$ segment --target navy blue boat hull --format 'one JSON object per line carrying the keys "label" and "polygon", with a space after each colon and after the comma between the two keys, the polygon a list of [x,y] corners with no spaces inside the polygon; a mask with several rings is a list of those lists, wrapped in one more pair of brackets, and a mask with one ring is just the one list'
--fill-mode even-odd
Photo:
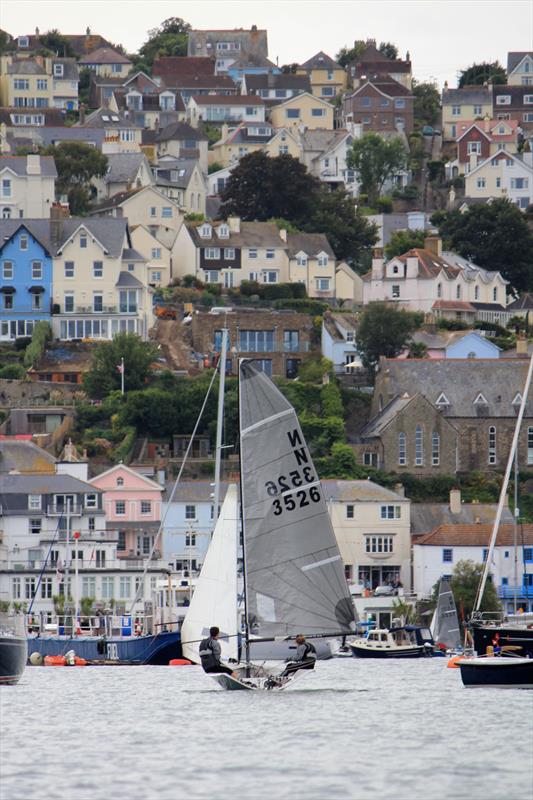
{"label": "navy blue boat hull", "polygon": [[28,654],[28,648],[26,639],[22,637],[12,636],[0,636],[0,684],[16,684],[20,678],[26,665]]}
{"label": "navy blue boat hull", "polygon": [[28,638],[28,649],[29,655],[36,652],[43,656],[54,656],[63,655],[70,650],[74,650],[76,656],[91,661],[114,661],[124,664],[138,664],[167,665],[171,659],[182,658],[180,632],[163,632],[155,635],[132,637],[109,637],[104,640],[100,637],[87,637],[83,636],[73,637],[60,636],[32,637]]}

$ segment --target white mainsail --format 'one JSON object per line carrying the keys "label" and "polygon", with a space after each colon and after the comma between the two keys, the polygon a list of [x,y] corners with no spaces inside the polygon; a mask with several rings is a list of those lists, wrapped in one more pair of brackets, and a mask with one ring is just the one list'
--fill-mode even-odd
{"label": "white mainsail", "polygon": [[439,589],[438,602],[433,621],[435,628],[432,632],[433,637],[436,644],[442,643],[449,649],[455,649],[460,647],[461,643],[461,634],[453,593],[447,580],[443,578],[440,582]]}
{"label": "white mainsail", "polygon": [[220,639],[223,659],[237,658],[238,649],[237,604],[237,565],[238,515],[238,493],[236,484],[230,484],[200,573],[199,579],[181,629],[182,651],[184,657],[195,663],[201,663],[198,653],[200,640],[208,636],[210,626],[218,626],[221,632]]}
{"label": "white mainsail", "polygon": [[294,409],[273,383],[252,360],[241,360],[239,377],[240,443],[246,589],[249,633],[258,636],[350,634],[353,630],[354,611],[340,555],[321,486]]}

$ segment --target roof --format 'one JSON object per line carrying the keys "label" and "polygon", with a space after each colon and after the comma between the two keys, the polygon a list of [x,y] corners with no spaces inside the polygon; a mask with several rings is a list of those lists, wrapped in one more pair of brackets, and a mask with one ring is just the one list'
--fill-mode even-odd
{"label": "roof", "polygon": [[54,58],[52,63],[54,65],[63,65],[63,76],[58,76],[54,75],[54,82],[59,79],[77,81],[79,80],[79,73],[78,64],[74,58]]}
{"label": "roof", "polygon": [[332,150],[344,140],[352,135],[345,129],[330,130],[324,129],[307,129],[299,134],[300,142],[305,151],[317,151],[317,159],[324,153]]}
{"label": "roof", "polygon": [[[411,531],[413,535],[418,536],[426,535],[442,525],[452,525],[461,524],[466,525],[475,524],[477,519],[483,524],[493,523],[496,515],[497,503],[461,503],[459,514],[452,513],[449,503],[411,503]],[[513,521],[512,512],[505,506],[502,513],[502,523],[508,523]]]}
{"label": "roof", "polygon": [[364,438],[369,438],[380,435],[390,422],[395,418],[398,413],[402,411],[413,401],[414,397],[405,393],[401,396],[396,396],[375,416],[361,429],[361,436]]}
{"label": "roof", "polygon": [[[101,128],[92,128],[86,127],[82,128],[70,126],[54,127],[51,126],[31,128],[32,135],[30,140],[45,145],[56,144],[66,141],[78,141],[92,144],[100,148],[101,144],[105,137],[105,131]],[[18,136],[13,140],[18,143]]]}
{"label": "roof", "polygon": [[[180,188],[187,188],[192,175],[198,162],[194,159],[176,159],[171,161],[162,161],[155,169],[155,179],[156,185],[172,186],[176,186]],[[174,180],[172,177],[172,172],[177,172]]]}
{"label": "roof", "polygon": [[219,89],[232,92],[234,94],[238,93],[238,88],[232,79],[226,75],[201,75],[180,75],[172,77],[166,77],[165,81],[166,85],[176,89]]}
{"label": "roof", "polygon": [[325,499],[340,502],[411,502],[406,497],[369,480],[322,480],[322,485]]}
{"label": "roof", "polygon": [[31,58],[23,58],[19,59],[15,58],[7,66],[7,74],[12,75],[47,75],[44,65],[35,59]]}
{"label": "roof", "polygon": [[[459,135],[456,137],[456,141],[460,141],[474,126],[488,139],[496,143],[503,142],[515,142],[517,138],[518,133],[517,129],[520,124],[517,120],[495,120],[478,120],[466,121],[457,123],[457,130]],[[501,134],[495,130],[501,125],[511,128],[511,133]]]}
{"label": "roof", "polygon": [[99,491],[89,484],[67,474],[51,474],[43,475],[25,474],[21,475],[7,474],[2,477],[2,489],[1,494],[5,496],[12,494],[49,494],[59,492],[72,492],[83,493]]}
{"label": "roof", "polygon": [[300,75],[289,73],[278,73],[274,74],[270,73],[264,73],[262,74],[251,74],[245,76],[246,88],[250,91],[258,91],[262,89],[298,89],[309,92],[311,92],[309,78],[307,75]]}
{"label": "roof", "polygon": [[79,122],[75,123],[77,127],[102,128],[106,129],[111,128],[121,129],[128,128],[139,128],[132,121],[121,114],[106,108],[101,108],[88,115],[83,123]]}
{"label": "roof", "polygon": [[8,472],[12,470],[19,472],[53,473],[55,470],[56,459],[46,451],[32,442],[26,441],[8,440],[0,440],[0,473]]}
{"label": "roof", "polygon": [[412,91],[392,79],[388,80],[373,80],[368,80],[353,92],[349,97],[353,97],[360,93],[362,93],[369,88],[374,88],[379,92],[388,97],[412,97]]}
{"label": "roof", "polygon": [[213,225],[211,238],[201,238],[199,231],[202,223],[185,223],[192,239],[196,247],[204,247],[216,244],[220,246],[255,247],[286,248],[287,244],[281,238],[279,229],[275,223],[263,222],[240,222],[240,233],[234,233],[230,231],[229,238],[219,238]]}
{"label": "roof", "polygon": [[[270,140],[276,133],[276,128],[275,130],[269,122],[242,122],[236,128],[231,130],[225,139],[220,139],[214,146],[229,144],[233,144],[246,143],[251,144],[255,143],[260,144],[264,144]],[[251,129],[255,129],[260,128],[266,131],[266,134],[250,133]]]}
{"label": "roof", "polygon": [[[99,34],[92,34],[89,29],[86,34],[61,34],[65,38],[72,49],[74,55],[78,57],[95,50],[97,47],[110,46],[112,45]],[[40,49],[42,46],[39,36],[32,34],[26,37],[29,41],[29,48],[23,48],[24,52],[31,50]]]}
{"label": "roof", "polygon": [[114,285],[119,288],[143,288],[142,282],[137,279],[133,274],[128,271],[120,271],[117,283]]}
{"label": "roof", "polygon": [[278,66],[261,53],[257,52],[244,52],[242,56],[232,63],[229,69],[230,71],[239,70],[246,72],[247,67],[248,68],[252,69],[257,68],[277,69]]}
{"label": "roof", "polygon": [[527,310],[533,310],[533,292],[529,293],[526,292],[507,306],[506,311]]}
{"label": "roof", "polygon": [[26,228],[43,246],[47,250],[54,255],[60,250],[80,226],[85,227],[94,238],[104,246],[111,257],[121,258],[127,227],[127,219],[109,217],[103,218],[81,217],[72,217],[54,221],[47,219],[0,219],[0,242],[12,236],[21,226]]}
{"label": "roof", "polygon": [[521,62],[526,56],[528,56],[533,59],[533,51],[512,51],[507,53],[507,74],[509,75]]}
{"label": "roof", "polygon": [[[207,481],[180,481],[176,487],[172,500],[173,503],[188,502],[200,502],[213,503],[213,487],[211,482]],[[166,484],[165,491],[163,497],[164,502],[168,502],[176,483],[173,481]],[[221,481],[220,488],[220,501],[223,502],[229,483],[225,481]]]}
{"label": "roof", "polygon": [[432,304],[432,309],[444,311],[462,311],[471,313],[475,313],[475,308],[469,302],[456,300],[437,300]]}
{"label": "roof", "polygon": [[[422,545],[466,547],[479,546],[488,546],[492,533],[492,526],[480,523],[472,524],[441,525],[430,533],[417,539],[413,544]],[[515,534],[514,525],[504,524],[499,527],[496,540],[496,546],[513,546]],[[520,544],[533,545],[533,524],[520,525]]]}
{"label": "roof", "polygon": [[[27,156],[8,156],[2,155],[0,158],[0,171],[6,168],[10,169],[18,175],[23,176],[27,176]],[[53,156],[40,156],[40,163],[41,175],[45,177],[57,178],[57,172]]]}
{"label": "roof", "polygon": [[444,88],[442,96],[442,104],[459,104],[463,103],[468,104],[492,104],[492,86],[473,85],[469,85],[461,88]]}
{"label": "roof", "polygon": [[312,257],[317,255],[322,252],[326,253],[330,257],[335,259],[335,255],[325,234],[319,233],[288,233],[287,238],[288,252],[290,258],[294,258],[298,252],[303,252]]}
{"label": "roof", "polygon": [[76,372],[85,371],[89,368],[94,354],[94,348],[91,344],[79,343],[72,345],[68,342],[63,342],[48,347],[32,371],[39,373],[46,371]]}
{"label": "roof", "polygon": [[213,76],[215,69],[215,61],[214,57],[176,56],[156,58],[153,63],[152,72],[152,76],[161,76],[165,78],[173,78],[184,75],[189,76],[193,75],[196,76]]}
{"label": "roof", "polygon": [[[64,119],[65,115],[61,109],[43,108],[4,107],[0,109],[0,123],[4,123],[9,127],[13,126],[18,130],[24,127],[41,129],[45,126],[64,126]],[[23,125],[19,123],[15,124],[12,119],[12,115],[24,116],[32,118],[38,116],[44,118],[44,126],[30,123]]]}
{"label": "roof", "polygon": [[264,105],[264,100],[261,98],[254,95],[192,95],[190,99],[200,106],[204,105],[213,105],[217,106],[221,105],[242,106]]}
{"label": "roof", "polygon": [[79,63],[83,65],[88,64],[132,64],[132,61],[119,52],[109,47],[102,47],[93,51],[80,59]]}
{"label": "roof", "polygon": [[299,66],[305,70],[319,69],[343,69],[341,65],[328,55],[322,51],[320,51]]}
{"label": "roof", "polygon": [[155,142],[160,142],[170,140],[194,140],[196,141],[207,140],[207,136],[198,128],[194,128],[187,123],[178,121],[171,123],[163,128],[155,137]]}
{"label": "roof", "polygon": [[111,153],[107,155],[108,165],[108,169],[104,179],[106,183],[117,182],[129,182],[135,178],[142,164],[147,159],[143,152],[138,153]]}

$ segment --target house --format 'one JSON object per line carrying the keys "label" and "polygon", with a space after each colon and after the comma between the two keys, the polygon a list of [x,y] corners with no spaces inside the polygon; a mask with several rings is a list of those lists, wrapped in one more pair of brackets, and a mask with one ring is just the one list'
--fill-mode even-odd
{"label": "house", "polygon": [[514,301],[507,305],[507,310],[511,317],[514,316],[533,319],[533,292],[527,292],[522,294]]}
{"label": "house", "polygon": [[290,97],[293,97],[304,92],[311,93],[311,87],[308,76],[289,73],[265,73],[257,74],[245,74],[242,79],[241,86],[241,91],[243,95],[255,95],[263,98],[269,107],[282,101]]}
{"label": "house", "polygon": [[205,216],[206,208],[206,180],[200,168],[199,162],[191,159],[176,159],[166,156],[160,159],[158,164],[154,169],[154,179],[156,187],[165,195],[171,199],[187,213],[199,213]]}
{"label": "house", "polygon": [[139,152],[142,139],[142,130],[130,120],[116,111],[106,108],[100,108],[79,121],[76,126],[82,128],[98,128],[104,130],[104,138],[101,151],[105,154],[118,153]]}
{"label": "house", "polygon": [[292,379],[297,377],[300,364],[311,348],[312,320],[310,315],[286,309],[279,311],[255,308],[251,309],[239,308],[226,311],[223,315],[212,312],[200,312],[193,315],[191,324],[192,347],[194,352],[203,354],[213,365],[219,356],[221,345],[221,328],[228,328],[227,373],[237,375],[239,358],[253,358],[267,374]]}
{"label": "house", "polygon": [[143,93],[132,87],[115,90],[109,103],[111,109],[115,106],[117,110],[137,126],[145,129],[158,130],[173,122],[184,121],[186,115],[185,106],[181,97],[175,90],[163,89],[153,92]]}
{"label": "house", "polygon": [[375,39],[370,39],[365,42],[354,42],[360,46],[362,53],[347,65],[347,70],[352,86],[356,89],[367,81],[387,82],[391,79],[408,89],[412,90],[412,67],[408,51],[405,60],[390,58],[377,49]]}
{"label": "house", "polygon": [[129,74],[133,64],[126,56],[110,47],[99,48],[80,58],[79,63],[80,67],[93,71],[96,75],[104,77],[117,77],[122,78]]}
{"label": "house", "polygon": [[220,124],[224,123],[255,122],[259,123],[265,121],[265,104],[263,99],[254,95],[248,96],[237,95],[233,96],[207,95],[192,95],[187,105],[187,117],[192,127],[198,127],[200,122]]}
{"label": "house", "polygon": [[172,275],[172,248],[166,246],[155,237],[145,225],[130,225],[130,232],[132,248],[142,255],[146,259],[147,281],[151,287],[167,286],[170,282]]}
{"label": "house", "polygon": [[31,154],[26,156],[8,156],[0,155],[0,215],[2,219],[33,218],[49,218],[55,195],[55,180],[58,175],[53,157]]}
{"label": "house", "polygon": [[501,150],[515,155],[518,151],[518,147],[521,140],[520,135],[521,128],[516,120],[490,120],[486,119],[479,121],[466,121],[457,125],[458,135],[456,140],[457,148],[457,162],[458,170],[456,174],[464,174],[469,172],[485,160],[494,156]]}
{"label": "house", "polygon": [[[433,332],[426,330],[418,330],[413,333],[411,341],[416,344],[421,344],[427,348],[425,358],[439,359],[448,358],[455,359],[459,358],[482,359],[499,358],[502,349],[486,338],[483,331],[463,330],[455,331],[441,330]],[[397,358],[407,358],[409,354],[409,348],[406,348]]]}
{"label": "house", "polygon": [[254,24],[250,29],[216,30],[191,30],[188,34],[188,56],[196,56],[210,57],[215,59],[215,72],[218,74],[227,72],[233,63],[244,56],[259,55],[268,58],[267,31],[259,29]]}
{"label": "house", "polygon": [[[476,521],[472,524],[441,524],[429,533],[413,541],[413,570],[415,590],[419,597],[429,598],[436,582],[442,577],[450,578],[457,563],[466,560],[483,565],[487,557],[493,526]],[[499,528],[493,553],[490,571],[492,581],[502,601],[506,613],[513,613],[515,592],[518,600],[518,606],[526,612],[533,609],[530,598],[533,597],[533,525],[529,524],[521,525],[519,531],[519,545],[516,549],[517,562],[515,566],[515,540],[516,532],[513,524],[501,524]],[[517,586],[515,575],[519,578]]]}
{"label": "house", "polygon": [[[456,141],[461,124],[466,121],[486,118],[491,119],[498,118],[497,114],[493,114],[493,85],[481,85],[465,86],[461,88],[450,89],[445,81],[442,97],[442,117],[443,141]],[[513,120],[518,118],[513,115]]]}
{"label": "house", "polygon": [[51,305],[53,276],[52,263],[52,249],[49,243],[42,235],[42,228],[49,226],[49,220],[41,221],[9,219],[0,219],[0,258],[1,270],[0,293],[0,341],[12,341],[20,337],[31,336],[36,321],[51,321]]}
{"label": "house", "polygon": [[332,58],[322,51],[320,51],[313,56],[298,67],[297,74],[306,75],[310,82],[312,94],[326,100],[331,100],[343,92],[346,87],[347,81],[347,76],[345,70]]}
{"label": "house", "polygon": [[211,163],[219,163],[226,168],[238,162],[243,156],[260,151],[267,153],[271,157],[287,154],[299,159],[301,151],[295,130],[286,128],[276,129],[269,123],[242,123],[235,128],[231,128],[226,124],[222,124],[220,140],[213,145],[210,151],[210,157]]}
{"label": "house", "polygon": [[237,161],[234,161],[230,166],[224,167],[208,174],[207,179],[207,188],[208,200],[212,200],[216,197],[218,197],[224,189],[228,181],[234,167]]}
{"label": "house", "polygon": [[330,299],[335,297],[336,261],[335,255],[325,234],[299,233],[287,233],[287,249],[289,261],[289,283],[304,283],[308,297]]}
{"label": "house", "polygon": [[[374,452],[378,468],[388,471],[405,471],[416,475],[451,474],[476,470],[487,472],[503,469],[507,461],[528,366],[528,359],[467,359],[381,359],[377,374],[370,421],[361,432],[360,452]],[[532,388],[520,433],[518,448],[518,461],[521,469],[533,465],[533,392]]]}
{"label": "house", "polygon": [[399,581],[408,592],[411,587],[411,571],[410,502],[401,491],[393,491],[368,480],[326,480],[322,482],[325,500],[328,504],[331,521],[344,566],[347,579],[370,590]]}
{"label": "house", "polygon": [[119,193],[129,191],[133,188],[140,188],[154,184],[154,179],[147,159],[143,152],[136,153],[113,153],[108,155],[108,168],[105,176],[91,179],[96,189],[96,199],[100,201],[114,196]]}
{"label": "house", "polygon": [[508,52],[507,59],[507,84],[511,86],[533,86],[533,51],[519,52]]}
{"label": "house", "polygon": [[186,107],[191,96],[204,95],[227,96],[234,96],[239,94],[238,87],[228,75],[204,75],[193,74],[191,75],[180,75],[171,79],[171,84],[166,86],[167,90],[171,89],[179,96]]}
{"label": "house", "polygon": [[365,305],[373,301],[386,300],[408,310],[430,312],[436,316],[443,316],[473,322],[475,318],[496,322],[505,315],[507,281],[496,271],[490,272],[451,252],[442,252],[442,240],[437,236],[427,236],[423,248],[415,248],[384,263],[382,249],[375,248],[371,271],[363,276],[363,301]]}
{"label": "house", "polygon": [[337,300],[341,303],[346,303],[345,308],[350,309],[362,305],[363,295],[363,284],[361,276],[348,264],[344,261],[339,261],[336,266],[335,277],[335,295]]}
{"label": "house", "polygon": [[530,85],[497,85],[493,87],[493,98],[492,115],[499,120],[509,120],[514,119],[518,120],[527,138],[531,138],[533,131],[533,87]]}
{"label": "house", "polygon": [[358,319],[356,314],[327,312],[323,317],[321,335],[321,351],[323,356],[332,362],[336,374],[350,374],[354,369],[346,366],[353,363],[358,356],[356,341]]}
{"label": "house", "polygon": [[381,133],[402,132],[408,137],[414,130],[414,96],[411,90],[390,78],[388,81],[369,80],[362,83],[350,94],[344,96],[342,103],[341,116],[344,126],[348,123],[357,123],[363,125],[363,134],[370,132]]}
{"label": "house", "polygon": [[528,152],[518,155],[514,155],[506,150],[499,150],[496,154],[477,165],[465,175],[465,196],[474,199],[482,198],[486,200],[490,198],[506,198],[524,211],[533,201],[533,162],[532,153]]}
{"label": "house", "polygon": [[0,56],[0,105],[19,109],[36,108],[55,108],[75,111],[78,107],[78,86],[79,74],[76,60],[72,58],[46,57],[39,55],[22,58],[11,55]]}
{"label": "house", "polygon": [[299,158],[305,165],[310,173],[333,189],[341,187],[353,193],[357,190],[357,185],[354,171],[347,167],[347,157],[355,137],[350,130],[344,129],[328,130],[316,129],[297,132],[301,151]]}
{"label": "house", "polygon": [[307,92],[304,92],[273,107],[270,111],[270,121],[275,128],[289,128],[294,127],[312,129],[320,128],[329,130],[333,129],[334,108],[330,103]]}
{"label": "house", "polygon": [[[81,58],[85,55],[103,47],[112,47],[111,43],[98,34],[93,34],[88,26],[85,34],[61,34],[67,43],[67,47],[72,53],[75,58]],[[22,55],[31,52],[42,49],[44,45],[40,39],[40,33],[39,28],[35,28],[35,34],[19,36],[16,41],[18,53]]]}
{"label": "house", "polygon": [[150,555],[160,524],[161,518],[163,489],[160,485],[121,463],[91,479],[89,483],[102,494],[102,505],[106,515],[107,529],[117,532],[117,559],[146,558]]}
{"label": "house", "polygon": [[160,191],[154,186],[147,186],[120,193],[91,208],[91,217],[112,217],[126,221],[131,225],[143,225],[168,248],[174,243],[175,237],[183,222],[183,215],[179,206],[171,199]]}
{"label": "house", "polygon": [[234,82],[237,85],[241,84],[244,77],[250,75],[261,75],[266,74],[275,75],[281,73],[281,68],[260,53],[250,53],[244,55],[231,63],[228,69],[227,74]]}
{"label": "house", "polygon": [[203,131],[184,122],[173,122],[165,127],[156,134],[154,142],[158,157],[171,156],[178,158],[185,158],[198,160],[203,173],[207,175],[208,165],[208,140],[206,135]]}
{"label": "house", "polygon": [[368,215],[367,220],[376,226],[378,239],[375,246],[378,248],[384,248],[389,243],[393,234],[397,231],[413,231],[424,230],[429,227],[429,215],[422,211],[416,210],[404,213],[393,213]]}

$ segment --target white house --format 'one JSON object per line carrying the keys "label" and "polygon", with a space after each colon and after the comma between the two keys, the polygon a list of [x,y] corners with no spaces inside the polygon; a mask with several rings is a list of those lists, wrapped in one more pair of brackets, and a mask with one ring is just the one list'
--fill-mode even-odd
{"label": "white house", "polygon": [[193,95],[189,100],[187,107],[187,117],[192,126],[197,127],[200,121],[221,124],[225,122],[265,122],[265,101],[258,96],[226,95]]}
{"label": "white house", "polygon": [[333,362],[335,373],[350,373],[354,370],[349,365],[359,358],[356,345],[357,323],[357,318],[354,314],[326,313],[323,318],[321,336],[321,348],[323,356]]}
{"label": "white house", "polygon": [[470,198],[506,198],[524,210],[533,202],[533,154],[529,152],[518,155],[514,155],[505,150],[500,150],[498,153],[482,162],[465,176],[465,197]]}
{"label": "white house", "polygon": [[55,195],[55,181],[57,173],[53,157],[30,154],[26,156],[0,156],[0,214],[3,219],[18,218],[25,218],[36,219],[49,218]]}

